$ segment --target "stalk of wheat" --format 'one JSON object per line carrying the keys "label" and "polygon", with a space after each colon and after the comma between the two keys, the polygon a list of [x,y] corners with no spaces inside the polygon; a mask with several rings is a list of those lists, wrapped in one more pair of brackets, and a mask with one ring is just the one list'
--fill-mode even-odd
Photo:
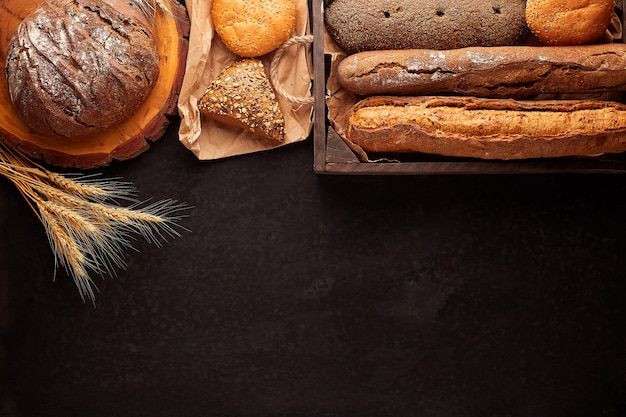
{"label": "stalk of wheat", "polygon": [[[12,181],[42,222],[55,258],[55,269],[62,266],[73,279],[83,300],[88,299],[95,303],[95,284],[89,274],[114,275],[117,270],[125,268],[124,252],[132,248],[131,239],[136,234],[159,246],[170,238],[177,237],[184,228],[177,223],[191,207],[171,199],[151,203],[137,201],[135,188],[131,183],[115,179],[103,179],[93,174],[72,174],[64,175],[51,171],[0,142],[0,174]],[[120,205],[123,200],[127,206]]]}
{"label": "stalk of wheat", "polygon": [[131,3],[140,9],[144,15],[148,17],[150,21],[154,23],[155,17],[158,12],[162,12],[167,16],[173,16],[169,5],[168,4],[168,0],[131,0]]}

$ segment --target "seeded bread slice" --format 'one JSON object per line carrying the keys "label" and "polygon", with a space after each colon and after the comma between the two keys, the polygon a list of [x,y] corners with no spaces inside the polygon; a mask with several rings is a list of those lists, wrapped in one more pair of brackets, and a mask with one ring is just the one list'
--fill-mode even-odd
{"label": "seeded bread slice", "polygon": [[248,130],[258,136],[275,143],[282,143],[284,139],[284,117],[279,107],[274,90],[265,72],[263,63],[257,59],[243,59],[227,67],[213,80],[200,100],[198,107],[203,115],[216,121]]}

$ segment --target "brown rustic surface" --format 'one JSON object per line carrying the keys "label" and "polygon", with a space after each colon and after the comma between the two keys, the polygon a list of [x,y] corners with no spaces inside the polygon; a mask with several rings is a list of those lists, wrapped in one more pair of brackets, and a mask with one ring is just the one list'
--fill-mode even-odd
{"label": "brown rustic surface", "polygon": [[93,277],[100,290],[96,307],[82,302],[71,279],[60,270],[53,280],[54,262],[43,230],[11,184],[0,179],[0,287],[8,289],[13,324],[5,331],[6,387],[22,417],[594,417],[626,416],[626,215],[625,175],[464,175],[394,176],[316,175],[312,170],[312,139],[267,152],[213,161],[199,161],[179,143],[174,121],[164,136],[136,159],[102,168],[103,175],[133,181],[143,198],[175,198],[195,207],[181,223],[190,230],[159,249],[138,239],[135,250],[127,253],[128,268],[109,278]]}
{"label": "brown rustic surface", "polygon": [[[0,139],[9,145],[14,146],[27,154],[57,166],[87,169],[108,165],[112,160],[128,160],[147,150],[150,142],[160,139],[170,121],[169,116],[176,114],[176,104],[184,73],[188,45],[189,21],[185,8],[178,3],[170,2],[175,19],[157,15],[155,35],[161,59],[159,79],[149,97],[135,113],[122,124],[99,134],[87,137],[71,139],[41,135],[29,129],[20,118],[14,109],[9,96],[6,78],[0,76],[0,107],[3,117],[0,121]],[[41,4],[42,0],[6,0],[0,6],[0,72],[4,73],[7,48],[10,39],[21,20]]]}

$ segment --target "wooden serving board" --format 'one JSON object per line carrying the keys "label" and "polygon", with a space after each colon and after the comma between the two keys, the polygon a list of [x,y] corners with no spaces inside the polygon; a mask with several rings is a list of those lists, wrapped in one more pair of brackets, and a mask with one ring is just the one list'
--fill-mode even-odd
{"label": "wooden serving board", "polygon": [[2,115],[0,119],[0,140],[30,156],[60,167],[69,167],[81,169],[91,169],[107,165],[114,160],[126,160],[134,157],[147,150],[150,142],[159,139],[164,133],[170,122],[169,116],[176,114],[176,105],[185,70],[190,23],[185,7],[174,1],[169,2],[173,16],[166,16],[162,13],[157,14],[155,24],[155,38],[160,56],[160,74],[150,95],[132,116],[122,123],[99,134],[69,139],[58,136],[42,135],[32,130],[24,123],[15,110],[10,99],[5,72],[7,50],[10,39],[21,21],[41,4],[44,0],[4,0],[0,6],[0,111]]}

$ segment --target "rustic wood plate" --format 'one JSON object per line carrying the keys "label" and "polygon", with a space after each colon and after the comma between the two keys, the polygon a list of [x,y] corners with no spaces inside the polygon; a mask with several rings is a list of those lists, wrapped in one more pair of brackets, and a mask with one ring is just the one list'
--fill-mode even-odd
{"label": "rustic wood plate", "polygon": [[5,73],[5,64],[8,44],[14,32],[21,21],[41,4],[44,0],[4,0],[0,6],[0,110],[2,114],[0,121],[0,140],[30,156],[56,166],[89,169],[108,165],[114,160],[126,160],[134,157],[147,150],[150,142],[159,139],[164,133],[170,122],[169,116],[176,114],[176,104],[183,78],[188,47],[189,21],[185,7],[171,0],[170,5],[173,16],[165,16],[161,13],[157,14],[155,25],[155,38],[160,56],[160,75],[150,95],[132,116],[122,123],[99,134],[71,139],[55,136],[42,135],[28,128],[16,112],[10,99]]}

